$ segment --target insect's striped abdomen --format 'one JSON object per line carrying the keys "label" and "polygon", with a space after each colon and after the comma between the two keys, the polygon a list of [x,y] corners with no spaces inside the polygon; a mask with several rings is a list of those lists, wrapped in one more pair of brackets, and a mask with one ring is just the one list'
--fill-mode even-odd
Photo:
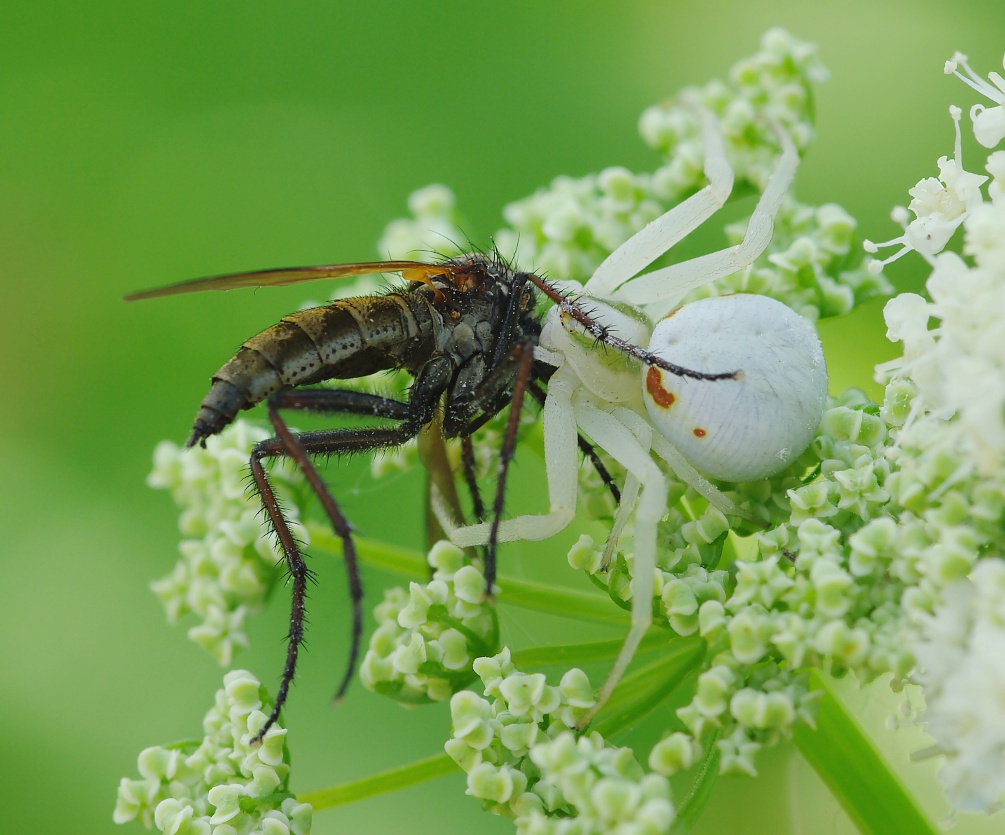
{"label": "insect's striped abdomen", "polygon": [[432,350],[434,341],[434,315],[429,303],[418,293],[393,293],[386,296],[344,300],[291,314],[272,327],[247,340],[234,356],[212,377],[212,386],[200,406],[189,445],[215,434],[232,421],[237,412],[257,405],[278,390],[333,379],[346,379],[406,365],[406,358],[426,360]]}

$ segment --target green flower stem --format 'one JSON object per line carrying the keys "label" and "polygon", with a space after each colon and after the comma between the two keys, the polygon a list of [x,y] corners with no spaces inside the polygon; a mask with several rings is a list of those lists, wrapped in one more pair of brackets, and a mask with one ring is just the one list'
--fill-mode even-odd
{"label": "green flower stem", "polygon": [[706,652],[706,646],[703,640],[696,636],[675,640],[666,651],[666,656],[644,667],[633,675],[625,677],[619,684],[601,715],[601,719],[591,727],[606,737],[610,737],[631,726],[652,710],[683,683],[688,676],[696,671]]}
{"label": "green flower stem", "polygon": [[[512,578],[500,577],[497,582],[499,599],[514,605],[565,617],[611,625],[622,625],[626,619],[626,613],[612,607],[608,598],[567,589],[555,588]],[[429,569],[425,559],[417,552],[364,538],[355,538],[359,560],[363,563],[386,570],[420,582],[428,579]],[[338,556],[342,554],[341,540],[327,528],[317,523],[307,523],[311,544],[315,548]]]}
{"label": "green flower stem", "polygon": [[677,807],[677,816],[674,823],[673,833],[682,835],[691,831],[707,804],[719,776],[721,753],[717,743],[722,733],[717,729],[705,735],[701,742],[705,755],[690,790]]}
{"label": "green flower stem", "polygon": [[611,606],[610,598],[567,589],[557,588],[501,576],[497,583],[499,590],[499,600],[517,606],[583,621],[589,621],[611,626],[624,626],[628,620],[628,613]]}
{"label": "green flower stem", "polygon": [[398,767],[358,780],[298,795],[298,801],[311,804],[315,812],[416,785],[460,770],[454,761],[444,752],[403,766]]}
{"label": "green flower stem", "polygon": [[[620,638],[614,640],[528,648],[512,651],[512,658],[514,665],[521,669],[532,667],[576,665],[613,659],[619,654],[624,642]],[[674,637],[666,631],[653,629],[645,636],[639,646],[638,653],[643,653],[658,649],[666,649]]]}
{"label": "green flower stem", "polygon": [[901,781],[890,769],[865,732],[831,685],[829,677],[813,669],[810,673],[810,687],[822,693],[815,729],[799,722],[794,729],[794,738],[798,748],[840,803],[848,816],[862,833],[876,833],[905,832],[936,835],[940,830],[925,815]]}
{"label": "green flower stem", "polygon": [[[362,563],[380,568],[403,576],[410,580],[422,582],[429,580],[429,567],[422,555],[410,549],[397,547],[379,541],[361,537],[353,537],[359,559]],[[306,527],[309,533],[311,546],[341,558],[343,552],[342,541],[327,526],[320,523],[308,521]]]}

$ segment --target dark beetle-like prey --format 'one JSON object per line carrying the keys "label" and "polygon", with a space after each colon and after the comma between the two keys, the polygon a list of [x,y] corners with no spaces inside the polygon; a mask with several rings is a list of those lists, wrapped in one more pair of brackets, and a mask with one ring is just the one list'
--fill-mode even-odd
{"label": "dark beetle-like prey", "polygon": [[[251,339],[217,372],[199,410],[187,446],[202,444],[232,421],[238,412],[266,401],[275,436],[254,446],[250,458],[253,479],[282,549],[292,581],[292,611],[286,662],[272,713],[258,734],[259,740],[278,717],[292,681],[304,631],[304,604],[309,571],[270,485],[262,459],[289,456],[302,471],[342,542],[353,607],[353,630],[349,664],[336,696],[342,696],[355,670],[362,629],[362,591],[350,526],[311,461],[313,456],[360,452],[401,445],[433,422],[442,403],[442,433],[448,438],[466,438],[509,404],[511,408],[500,453],[491,535],[485,558],[486,581],[490,591],[495,574],[496,533],[503,508],[506,474],[514,449],[520,409],[527,390],[540,402],[551,368],[534,364],[534,350],[542,328],[535,287],[604,344],[677,375],[719,380],[733,375],[696,373],[669,362],[615,336],[536,274],[516,271],[498,255],[469,254],[431,265],[410,260],[280,269],[206,278],[126,296],[130,300],[208,290],[290,283],[395,271],[414,284],[388,294],[343,300],[294,313]],[[354,378],[400,367],[415,377],[405,401],[346,389],[297,389],[327,380]],[[287,409],[378,417],[398,422],[391,427],[292,432],[279,412]],[[618,493],[587,442],[580,443],[614,493]],[[478,516],[482,505],[469,476]],[[470,443],[461,448],[470,456]]]}

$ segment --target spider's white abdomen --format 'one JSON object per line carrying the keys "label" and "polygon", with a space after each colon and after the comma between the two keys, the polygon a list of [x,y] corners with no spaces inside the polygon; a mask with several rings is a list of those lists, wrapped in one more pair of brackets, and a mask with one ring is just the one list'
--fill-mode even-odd
{"label": "spider's white abdomen", "polygon": [[737,379],[710,381],[675,376],[652,366],[645,369],[642,393],[652,422],[699,471],[712,478],[735,482],[762,479],[782,469],[806,449],[821,419],[826,397],[827,375],[821,345],[811,325],[784,304],[764,296],[740,294],[699,300],[678,309],[657,324],[648,347],[652,352],[685,368],[711,373],[738,371]]}

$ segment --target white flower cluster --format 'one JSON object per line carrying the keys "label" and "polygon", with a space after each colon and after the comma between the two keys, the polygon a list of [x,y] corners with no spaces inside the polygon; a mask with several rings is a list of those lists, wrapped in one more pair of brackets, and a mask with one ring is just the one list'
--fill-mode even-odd
{"label": "white flower cluster", "polygon": [[489,811],[514,818],[517,832],[523,835],[597,835],[618,832],[658,835],[667,832],[675,817],[668,780],[660,773],[645,773],[630,749],[610,746],[599,733],[578,737],[571,730],[594,701],[587,675],[577,669],[568,670],[557,687],[547,684],[544,674],[524,674],[515,667],[506,648],[497,657],[477,659],[474,667],[484,686],[485,699],[470,691],[460,691],[451,700],[453,737],[445,744],[446,751],[468,775],[468,794],[480,799]]}
{"label": "white flower cluster", "polygon": [[880,372],[909,376],[919,388],[920,402],[924,409],[944,418],[954,417],[953,425],[972,465],[983,475],[992,475],[1005,464],[1005,343],[997,330],[1005,315],[1005,221],[1005,149],[989,155],[986,168],[994,176],[988,189],[991,201],[975,203],[963,221],[965,257],[946,251],[934,257],[934,268],[926,284],[931,300],[912,294],[902,294],[889,302],[885,312],[890,338],[904,343],[904,357],[882,366]]}
{"label": "white flower cluster", "polygon": [[[970,69],[966,57],[957,52],[944,68],[992,102],[973,105],[970,115],[976,140],[991,152],[983,165],[990,177],[965,172],[960,156],[960,108],[951,109],[957,132],[955,160],[940,159],[941,184],[924,179],[911,192],[917,217],[907,228],[895,258],[914,248],[934,266],[926,284],[930,298],[904,293],[889,302],[885,311],[890,338],[903,343],[903,357],[876,368],[881,377],[894,377],[887,390],[888,410],[903,427],[888,457],[898,468],[885,483],[893,502],[902,507],[897,528],[875,529],[874,544],[908,556],[901,564],[915,585],[903,595],[904,616],[921,636],[909,645],[918,663],[915,678],[923,685],[927,704],[923,717],[937,744],[933,751],[947,756],[941,775],[956,809],[993,811],[1005,803],[1005,736],[1002,721],[1005,687],[1000,661],[1005,651],[1003,559],[1005,554],[1005,346],[1000,333],[1005,306],[1005,150],[992,150],[1005,139],[1005,80],[996,72],[985,82]],[[942,251],[959,227],[963,229],[963,255]],[[936,231],[919,244],[911,227],[917,225]]]}
{"label": "white flower cluster", "polygon": [[378,251],[383,258],[429,258],[431,254],[444,257],[452,257],[466,251],[467,239],[460,227],[460,219],[456,206],[456,197],[449,188],[440,184],[433,184],[413,192],[408,199],[408,207],[411,217],[392,221],[386,228],[378,244]]}
{"label": "white flower cluster", "polygon": [[290,770],[286,731],[278,722],[271,727],[260,744],[250,744],[266,721],[271,706],[261,683],[245,670],[235,670],[225,675],[223,688],[217,692],[215,702],[203,721],[205,736],[201,743],[194,742],[145,749],[138,757],[139,780],[121,779],[114,816],[116,824],[136,820],[170,835],[309,835],[313,814],[310,804],[298,803],[288,787]]}
{"label": "white flower cluster", "polygon": [[[644,140],[667,158],[665,164],[652,173],[635,173],[616,167],[583,178],[559,177],[548,188],[504,208],[509,227],[496,232],[495,241],[499,251],[522,266],[562,279],[586,280],[605,257],[632,234],[704,185],[702,144],[695,109],[696,104],[717,114],[724,133],[727,154],[740,188],[761,191],[777,159],[778,145],[772,122],[785,127],[801,150],[812,140],[812,84],[826,77],[813,48],[777,28],[764,35],[759,53],[733,66],[728,82],[714,82],[702,88],[687,88],[672,102],[651,107],[641,115],[640,131]],[[790,200],[777,215],[773,243],[759,265],[697,292],[692,297],[714,293],[753,292],[781,299],[810,319],[842,314],[868,298],[891,292],[883,277],[866,272],[855,244],[855,221],[837,205],[811,207]],[[381,251],[401,258],[430,247],[427,229],[432,228],[448,243],[434,245],[437,252],[453,256],[462,240],[453,194],[443,186],[430,186],[413,194],[408,204],[416,219],[390,223],[380,244]],[[746,219],[728,230],[731,244],[739,242],[746,227]]]}
{"label": "white flower cluster", "polygon": [[917,678],[924,688],[927,709],[924,715],[930,733],[939,741],[938,752],[947,758],[940,774],[954,808],[965,811],[999,810],[1005,797],[1005,769],[1002,762],[1005,749],[1005,640],[1005,559],[995,557],[981,560],[969,577],[949,584],[935,613],[923,622],[923,640],[915,647],[920,670]]}
{"label": "white flower cluster", "polygon": [[[261,504],[256,494],[248,489],[248,455],[253,444],[268,437],[266,430],[239,419],[220,433],[207,439],[206,448],[183,449],[166,440],[157,446],[154,455],[154,468],[147,480],[150,486],[169,490],[181,513],[178,526],[184,538],[179,545],[181,559],[170,574],[152,583],[151,588],[164,605],[169,623],[174,624],[187,615],[195,614],[201,621],[189,629],[188,636],[212,655],[222,666],[229,666],[237,650],[248,645],[243,623],[248,615],[259,611],[280,573],[276,564],[283,557],[261,515]],[[298,491],[305,482],[297,469],[282,461],[270,465],[270,480],[282,502],[293,531],[303,543],[307,541],[307,532],[299,523]]]}
{"label": "white flower cluster", "polygon": [[399,586],[386,590],[383,601],[374,609],[377,625],[360,669],[360,678],[367,688],[400,701],[412,704],[446,700],[475,677],[471,666],[476,658],[494,654],[498,648],[498,626],[494,607],[486,601],[484,574],[467,559],[462,549],[442,540],[429,551],[428,561],[433,570],[433,579],[427,584],[411,583],[408,592]]}

